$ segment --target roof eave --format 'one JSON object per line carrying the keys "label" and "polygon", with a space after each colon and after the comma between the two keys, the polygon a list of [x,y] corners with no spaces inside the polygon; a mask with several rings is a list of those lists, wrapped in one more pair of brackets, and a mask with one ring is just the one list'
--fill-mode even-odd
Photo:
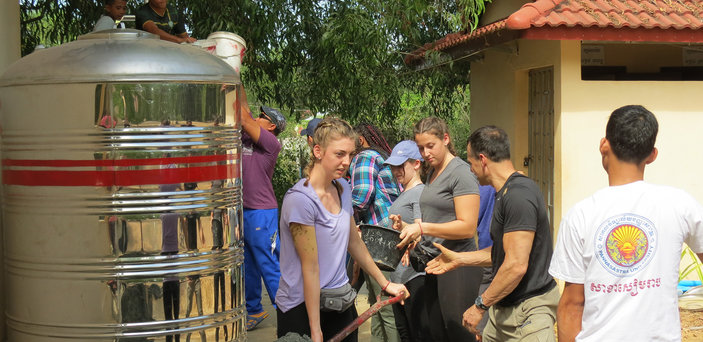
{"label": "roof eave", "polygon": [[682,29],[643,28],[615,27],[610,26],[606,27],[576,27],[558,26],[556,27],[546,26],[540,27],[533,27],[524,31],[521,39],[538,40],[580,40],[603,41],[651,42],[674,43],[703,43],[703,30],[698,30],[686,28]]}
{"label": "roof eave", "polygon": [[[420,48],[407,55],[404,60],[406,65],[416,68],[421,65],[425,64],[428,51],[434,51],[447,53],[454,58],[456,54],[463,55],[476,53],[491,46],[519,38],[520,31],[512,30],[508,29],[505,24],[506,20],[501,20],[478,29],[470,34],[464,35],[458,32],[448,35],[443,38],[431,43],[426,44]],[[455,34],[457,38],[449,38]]]}
{"label": "roof eave", "polygon": [[412,55],[413,59],[406,58],[405,64],[417,70],[422,70],[435,66],[433,62],[426,58],[428,51],[436,51],[444,53],[446,57],[439,60],[439,64],[443,64],[448,60],[456,60],[461,59],[475,55],[489,48],[508,42],[516,40],[521,38],[522,32],[511,30],[501,30],[477,37],[443,49],[429,49],[423,52],[422,55]]}
{"label": "roof eave", "polygon": [[512,30],[507,27],[475,36],[443,49],[429,48],[418,54],[409,55],[406,59],[406,65],[418,69],[426,68],[425,58],[427,51],[433,50],[446,53],[453,59],[475,54],[492,47],[517,39],[536,40],[579,40],[602,41],[641,42],[679,43],[703,43],[703,30],[685,29],[677,29],[613,27],[591,27],[543,26],[541,27],[533,27],[523,30]]}

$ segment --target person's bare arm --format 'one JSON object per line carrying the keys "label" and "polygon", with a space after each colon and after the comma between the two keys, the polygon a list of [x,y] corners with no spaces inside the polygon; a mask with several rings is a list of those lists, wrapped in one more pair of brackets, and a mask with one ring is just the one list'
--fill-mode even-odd
{"label": "person's bare arm", "polygon": [[522,230],[508,232],[503,235],[503,243],[505,254],[505,258],[502,264],[499,268],[493,280],[482,296],[484,305],[490,306],[497,303],[513,291],[521,281],[527,270],[529,263],[529,259],[535,232],[533,231]]}
{"label": "person's bare arm", "polygon": [[296,223],[290,223],[290,230],[296,252],[300,259],[303,278],[303,286],[305,305],[309,320],[310,329],[313,341],[322,341],[322,334],[320,322],[320,294],[319,265],[315,227]]}
{"label": "person's bare arm", "polygon": [[[498,270],[494,279],[484,293],[481,295],[484,305],[489,306],[494,305],[513,291],[521,281],[527,269],[529,262],[529,257],[535,232],[533,231],[512,231],[503,235],[503,241],[505,254],[505,258]],[[475,305],[471,305],[464,313],[462,317],[462,323],[467,329],[473,333],[478,334],[477,326],[486,312]]]}
{"label": "person's bare arm", "polygon": [[579,284],[566,282],[564,289],[559,302],[557,313],[557,318],[558,340],[561,342],[567,342],[574,341],[576,337],[581,330],[582,326],[582,318],[585,300],[584,289],[584,284]]}
{"label": "person's bare arm", "polygon": [[187,33],[183,33],[179,35],[173,35],[159,28],[153,21],[149,20],[142,25],[143,29],[148,32],[158,35],[160,39],[168,41],[177,43],[181,43],[186,42],[191,43],[197,41],[193,38],[189,37]]}
{"label": "person's bare arm", "polygon": [[402,240],[398,245],[400,247],[404,246],[417,239],[421,234],[452,240],[465,239],[475,236],[477,227],[480,198],[478,194],[470,194],[454,197],[455,214],[457,219],[449,222],[442,223],[422,222],[421,225],[416,223],[402,225],[402,231],[400,236]]}
{"label": "person's bare arm", "polygon": [[241,120],[242,128],[251,138],[254,143],[258,143],[261,133],[261,127],[254,119],[250,110],[245,89],[242,86],[239,95],[239,104],[241,112]]}
{"label": "person's bare arm", "polygon": [[427,273],[434,274],[442,274],[457,268],[465,266],[479,266],[486,267],[491,266],[491,255],[492,245],[479,251],[465,252],[458,252],[452,251],[441,245],[436,243],[433,243],[442,253],[429,262],[425,270]]}
{"label": "person's bare arm", "polygon": [[193,43],[197,41],[197,39],[189,36],[190,35],[186,32],[184,32],[177,35],[179,37],[185,39],[184,42],[187,43]]}

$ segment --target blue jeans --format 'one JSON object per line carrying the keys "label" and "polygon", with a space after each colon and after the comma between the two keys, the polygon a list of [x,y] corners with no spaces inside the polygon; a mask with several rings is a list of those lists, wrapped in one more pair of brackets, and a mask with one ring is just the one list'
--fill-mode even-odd
{"label": "blue jeans", "polygon": [[279,255],[280,247],[280,240],[278,232],[278,209],[245,209],[243,211],[244,245],[244,273],[246,306],[248,314],[256,314],[263,311],[261,303],[261,282],[262,278],[272,303],[274,303],[280,277]]}

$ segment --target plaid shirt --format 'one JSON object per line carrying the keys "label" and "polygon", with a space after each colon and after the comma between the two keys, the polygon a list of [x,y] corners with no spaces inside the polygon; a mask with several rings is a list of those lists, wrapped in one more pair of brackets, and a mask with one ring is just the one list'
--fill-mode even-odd
{"label": "plaid shirt", "polygon": [[355,212],[359,215],[360,223],[387,226],[390,224],[389,215],[389,209],[392,203],[398,196],[400,192],[389,166],[383,164],[385,159],[376,151],[371,149],[367,149],[356,155],[352,161],[350,171],[351,175],[352,195],[352,201],[354,206]]}

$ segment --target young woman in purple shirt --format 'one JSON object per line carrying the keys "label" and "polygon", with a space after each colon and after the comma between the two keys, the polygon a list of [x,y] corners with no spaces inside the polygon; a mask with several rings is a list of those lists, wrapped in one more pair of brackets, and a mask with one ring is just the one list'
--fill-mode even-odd
{"label": "young woman in purple shirt", "polygon": [[[410,295],[402,284],[391,283],[376,266],[356,230],[352,206],[350,185],[342,178],[347,171],[355,150],[356,134],[348,122],[335,118],[326,118],[315,128],[312,161],[307,178],[301,180],[287,192],[283,200],[280,223],[281,243],[281,277],[276,297],[278,326],[277,331],[279,338],[290,332],[308,335],[316,342],[331,338],[355,319],[357,315],[353,302],[355,294],[349,285],[345,267],[345,260],[347,251],[371,277],[383,285],[383,290],[393,295],[405,292],[405,299]],[[328,305],[327,301],[321,303],[321,294],[326,297],[331,291],[331,299],[341,299],[342,304],[338,307]],[[344,341],[358,341],[356,332]]]}

